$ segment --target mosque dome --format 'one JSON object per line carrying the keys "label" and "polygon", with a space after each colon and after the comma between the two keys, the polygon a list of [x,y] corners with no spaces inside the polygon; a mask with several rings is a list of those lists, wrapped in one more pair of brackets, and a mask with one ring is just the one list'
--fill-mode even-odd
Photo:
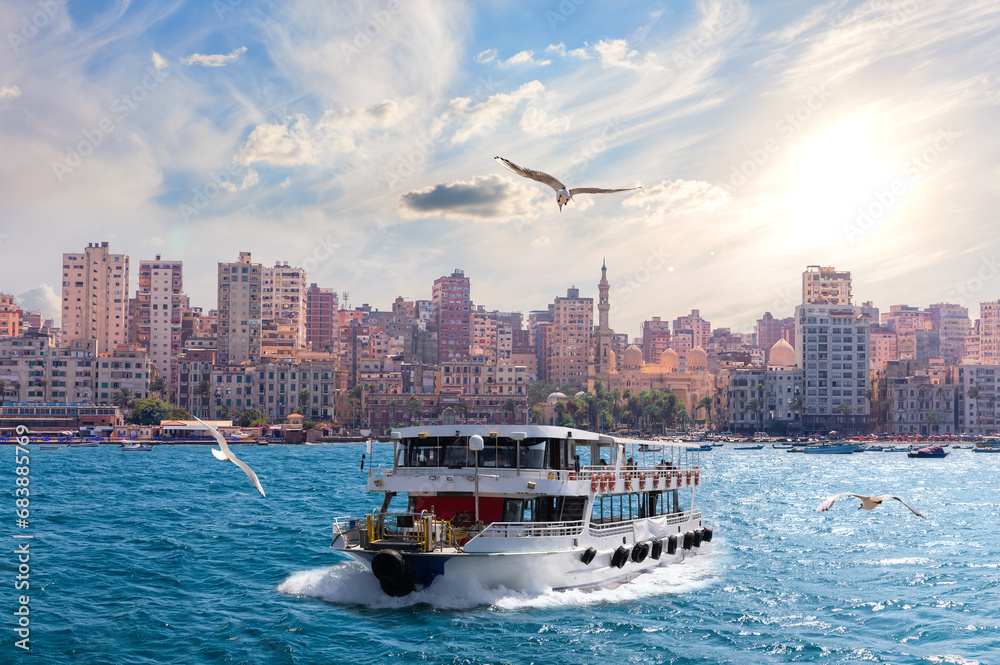
{"label": "mosque dome", "polygon": [[560,392],[551,392],[545,401],[550,404],[562,401],[565,401],[569,399],[564,393]]}
{"label": "mosque dome", "polygon": [[610,373],[617,372],[617,356],[614,351],[609,349],[608,352],[608,356],[607,371]]}
{"label": "mosque dome", "polygon": [[687,361],[687,367],[688,371],[703,371],[707,370],[707,354],[701,346],[698,346],[688,352]]}
{"label": "mosque dome", "polygon": [[623,359],[622,363],[624,367],[632,367],[639,368],[643,363],[642,352],[638,347],[633,344],[626,349],[623,354]]}
{"label": "mosque dome", "polygon": [[770,348],[768,365],[775,367],[790,367],[796,365],[795,352],[793,347],[784,339],[780,339]]}
{"label": "mosque dome", "polygon": [[679,357],[676,351],[671,348],[668,348],[660,354],[659,361],[660,366],[671,371],[676,371],[679,366]]}
{"label": "mosque dome", "polygon": [[586,394],[585,391],[577,391],[579,392],[575,393],[574,398],[579,398],[585,395]]}

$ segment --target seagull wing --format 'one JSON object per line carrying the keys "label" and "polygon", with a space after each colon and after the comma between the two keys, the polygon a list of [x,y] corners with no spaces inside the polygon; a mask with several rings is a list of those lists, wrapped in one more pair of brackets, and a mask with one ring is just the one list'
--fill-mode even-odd
{"label": "seagull wing", "polygon": [[503,165],[514,173],[523,177],[537,181],[550,186],[557,191],[561,189],[565,189],[565,185],[553,176],[543,172],[522,167],[502,157],[497,156],[494,158],[500,160]]}
{"label": "seagull wing", "polygon": [[632,191],[637,189],[641,189],[641,187],[626,188],[618,189],[611,189],[588,187],[572,188],[569,191],[571,195],[582,194],[616,193],[617,192]]}
{"label": "seagull wing", "polygon": [[256,488],[262,496],[267,497],[255,473],[249,466],[234,456],[230,461],[231,461],[244,471],[251,480]]}
{"label": "seagull wing", "polygon": [[883,500],[888,499],[894,499],[898,501],[911,511],[916,515],[922,518],[926,518],[926,516],[921,513],[907,504],[899,497],[890,495],[885,495],[887,496],[879,497]]}
{"label": "seagull wing", "polygon": [[827,498],[816,508],[816,512],[822,512],[830,510],[838,499],[848,496],[860,496],[847,492],[843,492]]}
{"label": "seagull wing", "polygon": [[212,449],[213,455],[217,458],[224,461],[231,461],[239,467],[246,473],[262,496],[266,496],[256,475],[250,467],[238,459],[230,450],[224,438],[217,429],[209,425],[196,416],[192,416],[197,420],[207,427],[212,433],[214,437],[222,449],[222,451]]}

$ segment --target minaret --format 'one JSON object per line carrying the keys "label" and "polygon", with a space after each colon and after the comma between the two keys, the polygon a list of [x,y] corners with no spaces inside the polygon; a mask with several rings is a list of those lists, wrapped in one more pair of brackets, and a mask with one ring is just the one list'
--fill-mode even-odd
{"label": "minaret", "polygon": [[599,301],[598,306],[599,314],[598,331],[597,329],[594,357],[594,376],[605,382],[610,371],[610,361],[609,356],[611,349],[611,340],[613,333],[609,325],[609,312],[610,308],[609,297],[609,290],[610,286],[607,277],[606,261],[602,261],[602,275],[599,284]]}

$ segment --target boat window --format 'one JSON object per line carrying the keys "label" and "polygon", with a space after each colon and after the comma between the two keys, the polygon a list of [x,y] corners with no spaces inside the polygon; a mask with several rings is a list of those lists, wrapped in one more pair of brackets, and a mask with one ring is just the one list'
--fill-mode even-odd
{"label": "boat window", "polygon": [[519,499],[506,499],[504,502],[503,511],[501,521],[506,522],[521,522],[524,514],[524,501]]}
{"label": "boat window", "polygon": [[522,447],[521,462],[521,468],[536,469],[546,468],[546,453],[548,441],[544,439],[540,440],[530,439],[534,442]]}

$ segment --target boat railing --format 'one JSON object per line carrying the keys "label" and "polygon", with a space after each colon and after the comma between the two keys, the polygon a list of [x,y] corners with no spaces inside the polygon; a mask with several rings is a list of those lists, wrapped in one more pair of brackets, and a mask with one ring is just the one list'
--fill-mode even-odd
{"label": "boat railing", "polygon": [[540,523],[536,522],[494,522],[490,524],[478,534],[478,538],[536,538],[555,537],[578,536],[583,533],[584,521],[565,522]]}
{"label": "boat railing", "polygon": [[[632,533],[634,524],[651,518],[636,519],[603,523],[590,523],[589,528],[590,535],[598,538],[628,534]],[[663,516],[662,524],[666,526],[685,523],[690,520],[701,519],[702,515],[700,511],[690,511],[688,512],[671,513],[661,516],[652,516],[659,521]]]}
{"label": "boat railing", "polygon": [[[700,465],[690,465],[675,466],[669,465],[615,468],[603,465],[587,465],[578,470],[518,469],[479,467],[479,478],[491,477],[498,479],[520,477],[535,480],[580,481],[598,485],[601,491],[634,491],[654,489],[675,489],[681,486],[700,485]],[[422,478],[429,477],[433,480],[442,477],[452,480],[455,476],[473,480],[472,469],[465,467],[457,469],[442,467],[374,467],[371,472],[374,478],[380,480],[393,477],[402,478]]]}

